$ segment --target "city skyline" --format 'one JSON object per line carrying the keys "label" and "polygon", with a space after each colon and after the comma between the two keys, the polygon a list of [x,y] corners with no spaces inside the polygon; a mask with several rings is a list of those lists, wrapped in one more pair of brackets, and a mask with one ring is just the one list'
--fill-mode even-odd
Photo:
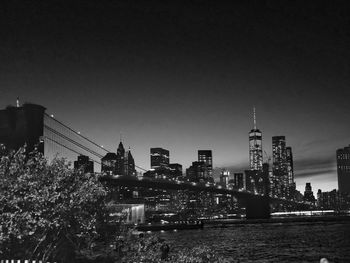
{"label": "city skyline", "polygon": [[270,1],[251,6],[247,4],[199,4],[192,1],[182,6],[154,2],[138,5],[121,1],[100,4],[64,4],[58,7],[53,2],[42,7],[28,3],[17,6],[15,12],[11,12],[14,7],[10,5],[3,8],[1,18],[5,25],[1,45],[2,50],[0,84],[1,90],[0,107],[4,108],[19,96],[22,103],[28,101],[48,107],[47,111],[115,153],[119,142],[119,133],[123,134],[125,145],[130,145],[136,165],[149,169],[149,148],[160,147],[170,150],[171,162],[181,163],[185,169],[197,158],[197,149],[210,149],[213,153],[213,167],[229,168],[231,173],[243,171],[249,167],[249,147],[248,132],[252,129],[251,112],[254,105],[257,110],[259,130],[263,133],[262,148],[272,157],[272,136],[284,135],[293,149],[294,172],[298,190],[303,192],[306,181],[311,183],[314,190],[328,191],[337,188],[336,150],[349,144],[347,117],[350,113],[348,102],[350,81],[348,73],[350,59],[348,46],[349,40],[346,11],[342,6],[324,6],[317,11],[311,3],[296,2],[286,6]]}

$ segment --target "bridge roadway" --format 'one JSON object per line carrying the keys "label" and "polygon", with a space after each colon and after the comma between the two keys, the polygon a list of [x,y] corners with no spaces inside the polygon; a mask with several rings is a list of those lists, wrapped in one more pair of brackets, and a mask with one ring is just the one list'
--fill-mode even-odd
{"label": "bridge roadway", "polygon": [[268,196],[253,194],[249,192],[232,189],[227,189],[217,185],[201,183],[162,179],[144,178],[146,177],[140,178],[128,176],[110,175],[100,175],[100,181],[107,182],[109,186],[115,187],[120,186],[138,187],[155,189],[176,190],[187,190],[199,192],[208,192],[225,195],[231,195],[237,199],[239,203],[246,207],[246,217],[250,219],[265,219],[270,217],[270,203],[280,203],[304,206],[304,203],[298,203],[294,201],[276,198],[272,198]]}

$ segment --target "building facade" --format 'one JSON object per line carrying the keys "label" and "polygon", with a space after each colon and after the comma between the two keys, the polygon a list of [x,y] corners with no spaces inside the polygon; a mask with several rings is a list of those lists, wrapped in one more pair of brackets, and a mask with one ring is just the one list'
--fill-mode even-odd
{"label": "building facade", "polygon": [[346,193],[350,194],[350,144],[349,146],[342,149],[338,149],[336,152],[337,164],[338,187],[339,191],[342,193]]}
{"label": "building facade", "polygon": [[169,165],[169,158],[170,160],[169,152],[168,150],[161,148],[157,147],[159,148],[152,148],[150,149],[150,153],[151,169],[155,169],[163,167],[168,167]]}
{"label": "building facade", "polygon": [[287,197],[288,181],[287,155],[286,145],[286,141],[285,136],[273,136],[272,139],[272,143],[273,165],[273,177],[275,181],[273,183],[273,195],[279,197]]}
{"label": "building facade", "polygon": [[254,109],[254,125],[253,129],[249,132],[249,151],[250,169],[253,170],[262,170],[263,159],[262,144],[262,134],[261,132],[256,126],[255,107]]}
{"label": "building facade", "polygon": [[205,173],[205,178],[209,179],[209,180],[213,179],[213,164],[212,151],[210,150],[198,150],[198,162],[201,162],[205,163],[206,170]]}

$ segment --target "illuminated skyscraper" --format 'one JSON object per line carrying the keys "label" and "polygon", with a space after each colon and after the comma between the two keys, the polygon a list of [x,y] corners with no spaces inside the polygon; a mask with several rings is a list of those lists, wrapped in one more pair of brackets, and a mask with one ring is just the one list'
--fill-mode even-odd
{"label": "illuminated skyscraper", "polygon": [[294,197],[295,186],[294,177],[293,161],[292,148],[290,147],[286,147],[286,161],[288,177],[288,196],[290,199]]}
{"label": "illuminated skyscraper", "polygon": [[254,126],[252,130],[250,131],[249,136],[249,148],[250,168],[252,170],[262,170],[263,157],[262,150],[262,134],[260,130],[256,128],[256,120],[255,107],[253,111]]}
{"label": "illuminated skyscraper", "polygon": [[339,192],[343,193],[347,193],[350,194],[350,144],[349,146],[342,149],[338,149],[336,153],[337,159],[337,166],[338,184]]}
{"label": "illuminated skyscraper", "polygon": [[220,178],[220,184],[225,188],[227,188],[229,183],[230,177],[230,172],[228,170],[224,169],[221,171]]}
{"label": "illuminated skyscraper", "polygon": [[210,150],[198,150],[198,162],[204,162],[206,166],[206,173],[205,177],[212,178],[213,166],[212,155],[212,151]]}
{"label": "illuminated skyscraper", "polygon": [[286,143],[285,136],[273,136],[272,139],[273,164],[273,175],[276,181],[274,185],[273,194],[278,196],[279,197],[286,197],[287,195],[288,180],[287,159]]}

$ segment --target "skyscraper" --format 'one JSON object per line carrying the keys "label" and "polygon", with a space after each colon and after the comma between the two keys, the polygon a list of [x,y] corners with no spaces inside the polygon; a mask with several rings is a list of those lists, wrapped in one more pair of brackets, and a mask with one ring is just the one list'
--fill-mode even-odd
{"label": "skyscraper", "polygon": [[213,168],[212,151],[210,150],[198,150],[198,162],[204,162],[206,167],[206,173],[205,177],[208,178],[212,179]]}
{"label": "skyscraper", "polygon": [[233,178],[234,185],[236,189],[245,189],[245,178],[243,173],[234,173],[234,180]]}
{"label": "skyscraper", "polygon": [[286,147],[286,161],[288,177],[288,196],[290,199],[294,197],[295,186],[294,177],[293,158],[292,152],[292,148],[290,147]]}
{"label": "skyscraper", "polygon": [[342,149],[338,149],[336,152],[337,162],[337,166],[338,184],[339,192],[343,193],[347,193],[350,194],[350,144],[349,146]]}
{"label": "skyscraper", "polygon": [[135,164],[134,159],[131,153],[130,148],[125,154],[125,163],[124,174],[130,176],[136,176]]}
{"label": "skyscraper", "polygon": [[206,181],[207,177],[206,179],[207,166],[206,163],[196,161],[191,163],[193,164],[187,169],[186,170],[186,179],[193,182],[202,182]]}
{"label": "skyscraper", "polygon": [[285,136],[273,136],[272,139],[273,164],[273,175],[275,180],[274,184],[273,195],[277,195],[279,197],[286,197],[287,195],[288,179],[287,162],[287,158],[286,143]]}
{"label": "skyscraper", "polygon": [[262,150],[262,134],[260,130],[256,128],[256,118],[255,109],[254,107],[253,114],[254,125],[253,129],[249,132],[249,148],[250,168],[252,170],[262,170],[263,157]]}
{"label": "skyscraper", "polygon": [[311,183],[306,183],[305,187],[304,196],[304,201],[306,201],[314,204],[315,202],[315,198],[312,190]]}
{"label": "skyscraper", "polygon": [[220,177],[220,184],[225,188],[227,188],[229,183],[230,177],[230,171],[229,171],[225,169],[224,168],[221,172]]}
{"label": "skyscraper", "polygon": [[169,165],[169,151],[165,149],[161,148],[151,148],[150,151],[151,169],[157,169],[163,167],[168,167]]}
{"label": "skyscraper", "polygon": [[116,174],[121,175],[125,175],[125,150],[123,145],[121,141],[120,142],[117,151],[117,158],[116,165],[115,170],[116,168]]}

